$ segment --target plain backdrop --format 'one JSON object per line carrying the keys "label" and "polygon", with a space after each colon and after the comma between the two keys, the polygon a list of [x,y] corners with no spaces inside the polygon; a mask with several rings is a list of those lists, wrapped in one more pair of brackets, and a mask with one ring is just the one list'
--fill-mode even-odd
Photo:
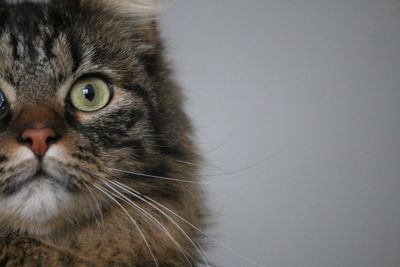
{"label": "plain backdrop", "polygon": [[[265,266],[287,266],[304,267],[329,266],[400,267],[400,0],[163,0],[167,11],[160,21],[170,57],[174,63],[177,76],[184,88],[189,99],[186,107],[197,129],[199,143],[209,163],[204,170],[208,201],[215,224],[209,231],[219,242]],[[217,266],[255,266],[216,244],[206,254]]]}

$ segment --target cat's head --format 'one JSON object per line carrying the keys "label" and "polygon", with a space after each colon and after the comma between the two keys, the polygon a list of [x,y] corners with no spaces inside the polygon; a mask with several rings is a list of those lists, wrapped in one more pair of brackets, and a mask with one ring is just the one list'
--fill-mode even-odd
{"label": "cat's head", "polygon": [[179,185],[147,177],[136,173],[164,176],[174,171],[174,175],[188,176],[194,167],[179,167],[179,161],[196,161],[196,156],[190,140],[190,124],[182,111],[180,91],[171,79],[168,68],[164,62],[154,20],[156,10],[153,1],[145,1],[79,0],[42,0],[30,1],[4,0],[0,3],[0,220],[9,227],[38,234],[50,234],[93,219],[95,213],[115,205],[97,186],[105,188],[104,181],[114,181],[132,185],[140,192],[161,199],[165,198],[180,199]]}

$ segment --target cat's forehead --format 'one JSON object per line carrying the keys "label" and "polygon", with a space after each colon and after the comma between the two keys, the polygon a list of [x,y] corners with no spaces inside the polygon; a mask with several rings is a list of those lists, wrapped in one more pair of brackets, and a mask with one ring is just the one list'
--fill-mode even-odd
{"label": "cat's forehead", "polygon": [[92,26],[92,31],[84,31],[83,27],[78,29],[75,23],[61,11],[57,11],[44,5],[25,2],[10,7],[0,30],[0,57],[2,61],[0,68],[0,77],[13,86],[16,94],[20,96],[43,98],[44,97],[54,97],[62,84],[74,74],[79,75],[78,68],[84,66],[89,73],[98,64],[93,58],[93,54],[100,44],[91,40],[98,28]]}
{"label": "cat's forehead", "polygon": [[0,57],[2,61],[0,68],[0,77],[13,85],[17,94],[40,94],[45,91],[54,92],[55,85],[71,68],[73,60],[66,35],[62,33],[54,34],[59,30],[53,25],[45,20],[44,10],[35,5],[34,9],[27,11],[25,7],[18,8],[16,7],[9,11],[9,15],[2,27],[0,33]]}
{"label": "cat's forehead", "polygon": [[141,58],[147,56],[154,47],[146,41],[147,33],[143,28],[151,24],[139,20],[134,16],[106,6],[76,6],[70,1],[10,1],[5,6],[0,3],[0,57],[3,61],[0,65],[0,78],[5,80],[14,87],[17,95],[40,98],[45,97],[53,98],[62,84],[69,79],[76,79],[80,76],[92,74],[104,74],[108,71],[119,77],[137,77],[142,67]]}

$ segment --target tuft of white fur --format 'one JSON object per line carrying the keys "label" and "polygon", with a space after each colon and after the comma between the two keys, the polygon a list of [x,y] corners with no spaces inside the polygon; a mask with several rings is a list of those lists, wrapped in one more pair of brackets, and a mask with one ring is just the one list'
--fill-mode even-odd
{"label": "tuft of white fur", "polygon": [[14,152],[15,153],[11,156],[12,158],[11,165],[10,167],[14,168],[18,166],[22,163],[26,162],[30,162],[32,161],[36,164],[37,159],[36,159],[35,155],[32,151],[32,150],[25,146],[23,146]]}
{"label": "tuft of white fur", "polygon": [[155,0],[125,0],[126,4],[130,7],[132,11],[143,14],[158,14],[161,10],[159,3]]}
{"label": "tuft of white fur", "polygon": [[61,148],[61,147],[57,145],[54,145],[50,147],[46,153],[43,161],[44,163],[48,162],[46,160],[51,157],[57,159],[64,162],[65,158],[66,151]]}
{"label": "tuft of white fur", "polygon": [[[152,18],[161,14],[162,10],[158,0],[100,0],[99,2],[116,8],[119,12],[124,13],[128,13],[134,16],[139,18],[143,18],[147,19]],[[89,2],[94,0],[85,0]]]}
{"label": "tuft of white fur", "polygon": [[[72,198],[71,194],[63,189],[58,183],[43,176],[25,185],[17,192],[10,196],[0,196],[1,214],[7,216],[16,216],[26,222],[31,222],[36,224],[44,223],[60,215],[72,202]],[[28,148],[24,146],[17,150],[11,157],[11,163],[7,167],[12,169],[17,168],[19,169],[18,175],[13,178],[17,182],[25,180],[35,174],[37,170],[37,160],[33,152]],[[51,156],[59,158],[63,160],[64,158],[62,149],[57,148],[57,146],[52,146],[45,157]]]}
{"label": "tuft of white fur", "polygon": [[71,201],[70,194],[61,189],[60,186],[49,180],[45,179],[41,179],[32,182],[24,187],[17,193],[7,198],[5,198],[0,201],[2,205],[2,209],[6,211],[5,213],[9,213],[15,215],[17,214],[19,218],[25,221],[35,223],[44,223],[60,215],[64,209]]}

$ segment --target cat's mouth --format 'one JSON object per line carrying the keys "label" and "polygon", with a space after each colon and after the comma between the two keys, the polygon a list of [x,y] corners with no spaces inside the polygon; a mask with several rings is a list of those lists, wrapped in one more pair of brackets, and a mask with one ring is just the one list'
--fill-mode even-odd
{"label": "cat's mouth", "polygon": [[45,180],[43,179],[51,180],[55,180],[54,178],[41,169],[40,169],[33,175],[26,180],[22,185],[25,183],[29,183],[33,181],[40,180]]}
{"label": "cat's mouth", "polygon": [[39,168],[34,174],[29,177],[27,177],[23,183],[28,183],[35,180],[46,179],[55,179],[46,172],[46,171],[41,168]]}
{"label": "cat's mouth", "polygon": [[39,179],[40,179],[44,176],[46,176],[46,172],[44,171],[40,168],[40,169],[36,171],[36,172],[31,178],[32,180]]}
{"label": "cat's mouth", "polygon": [[26,177],[19,177],[15,179],[6,185],[3,190],[3,194],[7,196],[17,193],[34,182],[40,182],[41,180],[46,181],[44,180],[50,181],[53,183],[60,183],[60,181],[54,177],[49,174],[41,168],[39,168],[34,174]]}

